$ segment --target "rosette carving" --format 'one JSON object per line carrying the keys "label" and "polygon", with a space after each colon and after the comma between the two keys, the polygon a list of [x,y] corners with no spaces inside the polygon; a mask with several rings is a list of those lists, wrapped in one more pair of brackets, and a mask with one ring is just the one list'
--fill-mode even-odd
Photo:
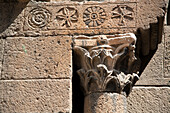
{"label": "rosette carving", "polygon": [[[132,87],[139,77],[138,78],[137,72],[134,66],[136,62],[135,51],[136,38],[134,34],[129,33],[129,34],[122,35],[116,36],[98,36],[90,38],[84,38],[84,40],[88,41],[90,46],[88,47],[87,45],[83,47],[77,46],[74,47],[75,54],[80,57],[81,61],[77,62],[77,65],[81,67],[80,68],[77,72],[80,77],[81,86],[83,87],[83,92],[84,90],[85,95],[87,95],[94,92],[111,92],[122,93],[128,95],[130,92]],[[75,39],[75,45],[80,45],[80,41],[82,40],[82,37]],[[92,43],[98,46],[91,46]]]}
{"label": "rosette carving", "polygon": [[106,14],[103,8],[102,8],[98,6],[91,6],[93,7],[88,7],[85,11],[83,15],[83,20],[87,26],[88,25],[90,27],[95,27],[100,26],[103,22],[104,24],[104,22],[106,18]]}
{"label": "rosette carving", "polygon": [[119,20],[118,25],[123,26],[125,26],[128,21],[129,20],[133,20],[134,18],[134,9],[126,5],[118,5],[112,9],[112,17],[110,18],[114,19],[118,19]]}
{"label": "rosette carving", "polygon": [[75,8],[67,7],[63,7],[65,8],[61,8],[57,13],[57,16],[56,17],[58,21],[61,21],[61,26],[65,26],[68,27],[72,26],[72,24],[78,21],[78,13],[76,9]]}
{"label": "rosette carving", "polygon": [[51,18],[51,14],[47,9],[40,7],[32,9],[28,15],[27,20],[28,23],[30,27],[35,28],[43,28],[44,27],[50,22]]}

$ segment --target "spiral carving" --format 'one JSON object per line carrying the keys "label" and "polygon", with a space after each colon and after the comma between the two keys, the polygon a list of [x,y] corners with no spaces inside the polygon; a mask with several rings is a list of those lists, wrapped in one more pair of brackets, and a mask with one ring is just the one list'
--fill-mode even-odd
{"label": "spiral carving", "polygon": [[28,23],[30,27],[35,28],[42,28],[46,26],[49,22],[51,19],[51,14],[48,10],[44,8],[38,7],[39,8],[34,8],[33,11],[32,9],[28,15]]}

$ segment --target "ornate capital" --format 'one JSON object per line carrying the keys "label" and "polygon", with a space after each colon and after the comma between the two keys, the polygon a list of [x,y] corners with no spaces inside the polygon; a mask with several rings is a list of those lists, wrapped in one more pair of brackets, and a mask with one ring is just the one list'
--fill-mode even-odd
{"label": "ornate capital", "polygon": [[135,52],[136,36],[132,33],[126,33],[128,34],[108,35],[100,35],[91,37],[79,36],[75,38],[75,44],[74,51],[76,55],[76,57],[80,57],[80,61],[76,61],[76,63],[79,68],[77,72],[80,77],[81,86],[82,86],[85,95],[96,92],[114,92],[128,95],[130,92],[133,85],[138,79],[137,70],[138,70],[135,66],[136,61],[137,59],[135,56]]}

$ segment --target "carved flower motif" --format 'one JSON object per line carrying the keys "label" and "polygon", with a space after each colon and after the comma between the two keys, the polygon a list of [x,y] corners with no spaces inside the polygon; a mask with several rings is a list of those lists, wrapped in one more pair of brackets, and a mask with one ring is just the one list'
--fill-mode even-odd
{"label": "carved flower motif", "polygon": [[88,25],[90,27],[96,27],[102,24],[103,23],[104,23],[106,17],[106,13],[105,13],[104,9],[98,6],[91,6],[93,7],[88,7],[85,11],[83,15],[83,20],[87,26]]}
{"label": "carved flower motif", "polygon": [[57,19],[62,21],[61,26],[64,26],[69,27],[73,24],[72,23],[77,21],[78,19],[78,14],[76,9],[69,7],[63,7],[65,8],[61,8],[58,12],[57,16],[56,17]]}
{"label": "carved flower motif", "polygon": [[123,26],[125,26],[126,22],[126,20],[133,20],[134,18],[134,12],[132,8],[127,6],[128,5],[118,5],[117,7],[113,8],[112,13],[112,17],[110,18],[115,19],[117,19],[118,17],[119,21],[118,25]]}

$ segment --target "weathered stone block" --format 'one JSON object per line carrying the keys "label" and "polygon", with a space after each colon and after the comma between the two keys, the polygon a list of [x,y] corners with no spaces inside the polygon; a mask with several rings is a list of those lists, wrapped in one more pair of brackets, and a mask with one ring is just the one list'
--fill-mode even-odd
{"label": "weathered stone block", "polygon": [[1,80],[0,83],[0,112],[3,113],[13,113],[11,112],[20,113],[31,113],[29,112],[36,113],[41,113],[39,112],[48,113],[60,113],[58,112],[67,113],[65,112],[71,113],[72,104],[71,99],[71,88],[70,83],[71,81],[66,79],[62,79],[62,80],[16,80]]}
{"label": "weathered stone block", "polygon": [[72,73],[72,60],[71,41],[71,37],[65,36],[57,36],[55,37],[40,37],[36,38],[30,37],[25,38],[23,37],[11,37],[6,39],[5,47],[4,52],[4,56],[3,69],[1,79],[10,79],[41,78],[70,78]]}
{"label": "weathered stone block", "polygon": [[164,29],[165,34],[163,35],[165,35],[164,40],[165,40],[165,44],[163,45],[165,45],[164,50],[164,71],[165,77],[170,78],[170,26],[165,26]]}
{"label": "weathered stone block", "polygon": [[168,87],[154,87],[156,88],[150,87],[134,87],[134,88],[130,94],[128,98],[128,113],[169,113],[170,105],[170,101],[169,103],[170,98],[169,96],[170,92],[170,88]]}
{"label": "weathered stone block", "polygon": [[1,76],[2,66],[3,59],[4,47],[4,40],[2,39],[0,39],[0,74]]}
{"label": "weathered stone block", "polygon": [[137,81],[136,85],[169,85],[169,83],[170,79],[164,76],[164,71],[163,64],[164,54],[163,56],[164,52],[164,40],[162,43],[158,45],[158,48],[156,52],[153,57],[152,57],[150,61],[141,75],[138,82]]}
{"label": "weathered stone block", "polygon": [[[80,3],[71,1],[69,2],[58,2],[51,4],[53,3],[41,3],[37,4],[36,2],[30,2],[24,10],[25,10],[24,18],[24,24],[23,28],[25,33],[28,35],[33,35],[28,33],[30,30],[34,34],[38,33],[39,35],[44,34],[44,31],[48,36],[49,35],[53,32],[54,34],[97,34],[105,32],[107,33],[111,32],[126,31],[132,31],[132,29],[135,29],[136,25],[136,17],[137,11],[136,4],[137,6],[136,0],[129,0],[131,1],[124,2],[123,1],[124,5],[119,5],[123,2],[121,1],[117,1],[109,3],[109,7],[108,8],[108,4],[100,2],[95,1],[85,2]],[[121,18],[119,17],[120,13],[117,9],[122,8],[124,12],[129,12],[126,14],[127,18],[123,18],[123,23],[121,23]],[[40,20],[36,20],[33,18],[37,18],[37,14],[42,15],[43,18]],[[53,31],[51,32],[46,32],[48,30]],[[36,32],[36,31],[40,31],[41,32]],[[63,12],[68,12],[66,13]]]}
{"label": "weathered stone block", "polygon": [[[28,4],[24,4],[19,13],[17,8],[9,11],[5,8],[5,13],[2,9],[3,18],[4,20],[4,15],[9,14],[16,11],[12,16],[12,21],[3,27],[3,29],[7,29],[7,32],[0,33],[0,36],[6,37],[7,36],[20,36],[27,35],[25,36],[48,35],[55,35],[62,34],[66,35],[83,34],[93,35],[98,34],[108,34],[119,33],[136,32],[138,28],[149,29],[151,23],[159,23],[157,17],[163,17],[164,13],[164,9],[161,9],[165,7],[165,0],[153,0],[155,1],[149,0],[100,0],[100,2],[94,1],[89,0],[85,2],[74,2],[77,1],[84,1],[82,0],[62,0],[63,2],[60,0],[44,0],[52,2],[37,2],[31,0]],[[17,14],[20,14],[20,12],[25,12],[21,14],[23,15],[17,17]],[[7,2],[4,6],[8,6]],[[55,3],[51,1],[56,1]],[[0,23],[4,22],[2,20]],[[11,22],[13,24],[11,27]],[[19,1],[25,1],[21,0]]]}
{"label": "weathered stone block", "polygon": [[[23,36],[24,34],[22,29],[23,29],[24,14],[24,10],[23,10],[26,6],[28,4],[24,3],[21,3],[13,2],[9,0],[5,0],[4,2],[9,2],[9,1],[11,2],[9,3],[0,3],[0,33],[2,37],[11,36],[15,36],[20,34],[20,36]],[[14,1],[16,0],[13,0]]]}

